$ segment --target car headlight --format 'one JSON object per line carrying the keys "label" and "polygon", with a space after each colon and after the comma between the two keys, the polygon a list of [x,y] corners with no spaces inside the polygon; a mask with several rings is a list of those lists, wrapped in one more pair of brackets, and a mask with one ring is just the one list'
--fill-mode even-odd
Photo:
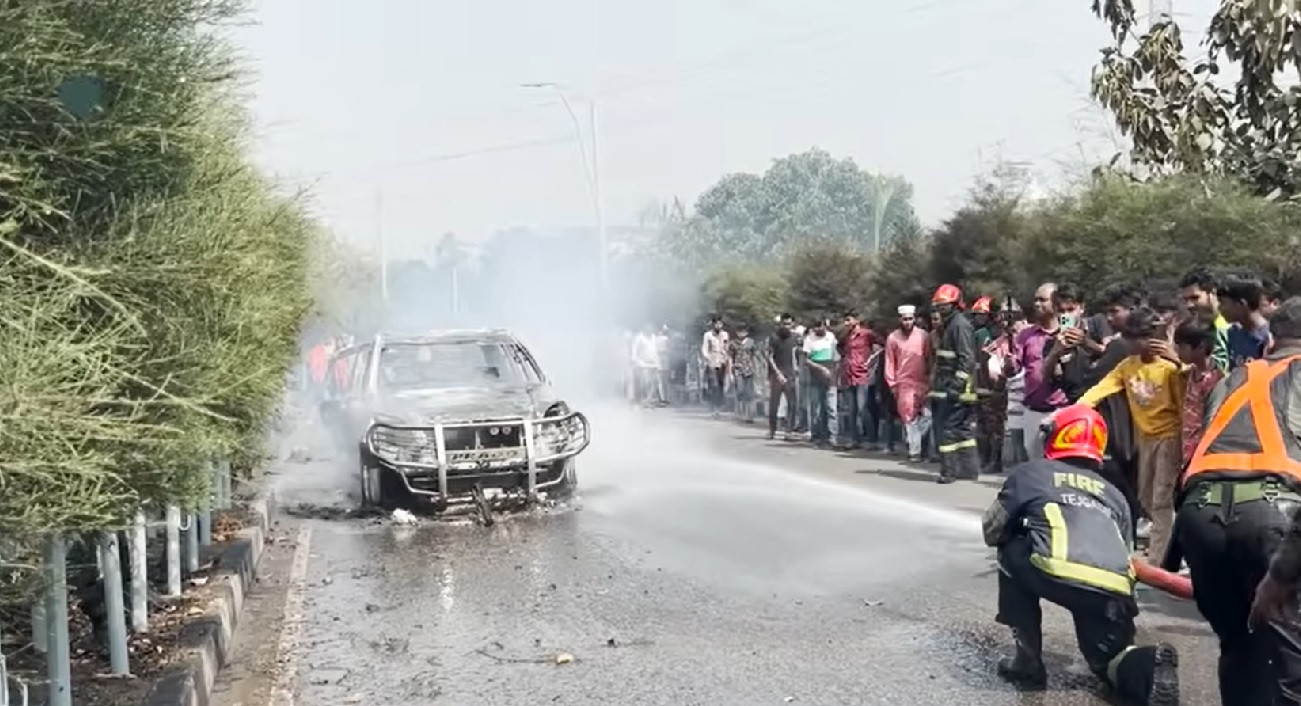
{"label": "car headlight", "polygon": [[572,413],[564,417],[553,419],[546,419],[538,425],[535,440],[538,455],[544,458],[577,454],[584,449],[588,442],[589,432],[586,420],[581,414]]}
{"label": "car headlight", "polygon": [[397,428],[377,425],[372,427],[368,433],[368,445],[372,454],[381,459],[393,463],[437,464],[437,452],[434,434],[428,430]]}

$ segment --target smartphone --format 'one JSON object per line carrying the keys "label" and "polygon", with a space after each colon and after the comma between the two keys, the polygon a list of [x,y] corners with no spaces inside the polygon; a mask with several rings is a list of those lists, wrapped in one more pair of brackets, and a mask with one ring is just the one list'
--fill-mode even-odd
{"label": "smartphone", "polygon": [[1078,325],[1077,316],[1074,314],[1060,314],[1058,318],[1059,320],[1059,325],[1064,328],[1076,328]]}

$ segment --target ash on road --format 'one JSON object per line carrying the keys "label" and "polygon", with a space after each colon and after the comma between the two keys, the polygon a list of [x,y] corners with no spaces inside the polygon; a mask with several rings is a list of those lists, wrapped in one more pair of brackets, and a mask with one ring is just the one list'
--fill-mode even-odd
{"label": "ash on road", "polygon": [[[928,473],[887,460],[843,456],[763,439],[753,428],[656,411],[613,410],[593,415],[596,442],[580,459],[581,509],[504,517],[493,526],[429,520],[403,527],[383,519],[348,517],[356,487],[347,460],[312,459],[284,462],[277,489],[281,506],[308,504],[330,519],[284,519],[235,649],[232,668],[220,678],[217,706],[334,706],[352,703],[488,705],[587,704],[709,705],[812,704],[1102,704],[1102,689],[1077,654],[1068,614],[1048,606],[1045,628],[1051,683],[1046,693],[1019,693],[994,677],[994,663],[1010,647],[1009,631],[993,623],[995,578],[991,555],[980,541],[978,512],[992,499],[996,482],[936,486]],[[1214,639],[1190,606],[1144,592],[1143,638],[1172,640],[1181,650],[1184,704],[1214,704]]]}

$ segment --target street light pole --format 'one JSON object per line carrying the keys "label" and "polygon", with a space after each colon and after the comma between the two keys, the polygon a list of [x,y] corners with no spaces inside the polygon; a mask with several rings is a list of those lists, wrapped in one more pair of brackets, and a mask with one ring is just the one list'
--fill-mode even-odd
{"label": "street light pole", "polygon": [[553,82],[521,83],[524,88],[555,90],[572,121],[578,142],[580,154],[583,160],[584,172],[593,201],[597,232],[599,255],[599,277],[602,291],[608,290],[608,247],[604,216],[600,172],[600,159],[596,102],[594,98],[588,98],[590,139],[590,159],[588,154],[589,146],[583,138],[581,123],[566,94],[559,84]]}

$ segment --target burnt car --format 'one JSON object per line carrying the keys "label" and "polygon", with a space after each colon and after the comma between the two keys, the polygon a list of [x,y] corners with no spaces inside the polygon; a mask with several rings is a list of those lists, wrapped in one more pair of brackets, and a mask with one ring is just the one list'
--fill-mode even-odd
{"label": "burnt car", "polygon": [[327,393],[320,412],[328,428],[358,449],[362,504],[390,508],[420,503],[441,510],[452,504],[483,501],[484,491],[497,490],[533,501],[542,495],[559,500],[570,498],[577,488],[575,457],[589,445],[589,421],[559,398],[529,349],[509,332],[504,330],[443,331],[419,336],[381,336],[340,351],[332,358]]}

